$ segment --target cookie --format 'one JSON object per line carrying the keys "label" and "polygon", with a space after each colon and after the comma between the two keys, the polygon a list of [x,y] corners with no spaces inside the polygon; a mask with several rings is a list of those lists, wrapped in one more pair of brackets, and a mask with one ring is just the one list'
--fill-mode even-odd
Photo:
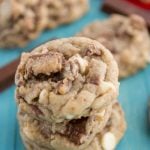
{"label": "cookie", "polygon": [[[94,139],[87,147],[81,150],[108,150],[106,149],[112,150],[116,147],[118,142],[120,141],[124,134],[126,129],[126,124],[123,111],[121,107],[118,103],[118,102],[113,105],[113,110],[110,118],[107,124],[103,130],[98,134],[97,135]],[[22,137],[25,145],[27,149],[28,150],[50,150],[50,148],[48,148],[44,145],[45,144],[41,145],[37,142],[33,142],[31,139],[26,136],[26,134],[22,133]],[[52,147],[51,149],[53,149]]]}
{"label": "cookie", "polygon": [[30,53],[23,53],[21,60],[16,73],[16,97],[18,104],[23,101],[39,108],[40,105],[41,112],[45,112],[41,109],[47,109],[51,114],[49,117],[49,122],[54,122],[58,123],[67,120],[77,119],[83,117],[89,116],[111,104],[118,94],[118,70],[117,65],[114,59],[109,51],[98,42],[87,38],[75,37],[71,38],[61,39],[51,41],[37,48]]}
{"label": "cookie", "polygon": [[20,127],[22,135],[34,143],[39,144],[44,147],[51,149],[62,150],[77,150],[84,149],[90,143],[97,133],[103,129],[107,122],[111,114],[111,107],[107,107],[109,108],[100,111],[94,115],[92,115],[88,117],[83,117],[79,119],[74,119],[70,121],[65,121],[62,123],[51,123],[51,124],[44,121],[40,121],[26,114],[19,114],[18,118],[19,118]]}
{"label": "cookie", "polygon": [[56,1],[48,0],[16,0],[2,0],[0,3],[0,33],[1,31],[0,38],[0,47],[15,47],[17,46],[22,47],[26,45],[26,44],[37,37],[44,29],[49,28],[53,28],[62,24],[69,23],[78,19],[86,13],[88,9],[88,0],[54,0]]}
{"label": "cookie", "polygon": [[61,24],[64,24],[72,22],[82,17],[87,11],[89,7],[88,4],[88,0],[57,0],[53,1],[49,0],[45,0],[46,5],[45,9],[47,21],[47,25],[46,28],[53,28]]}
{"label": "cookie", "polygon": [[45,25],[46,25],[43,18],[42,20],[42,15],[43,17],[44,13],[42,9],[43,3],[39,0],[35,0],[31,1],[27,0],[21,1],[23,0],[3,0],[0,4],[0,21],[1,19],[0,26],[0,33],[1,31],[0,38],[0,47],[5,47],[24,46],[28,42],[33,39],[37,37]]}
{"label": "cookie", "polygon": [[36,144],[49,149],[76,150],[85,149],[98,133],[102,131],[110,116],[112,111],[112,105],[118,94],[118,67],[111,53],[97,41],[86,38],[78,37],[73,37],[71,38],[57,39],[44,44],[36,48],[31,53],[23,53],[16,73],[15,80],[17,86],[16,91],[16,99],[19,109],[18,114],[21,133],[24,138]]}
{"label": "cookie", "polygon": [[98,41],[108,48],[113,54],[118,64],[119,68],[119,78],[123,78],[133,74],[137,72],[139,69],[144,68],[149,61],[150,59],[149,55],[150,45],[150,39],[147,28],[145,22],[142,17],[141,17],[137,15],[132,15],[128,17],[115,14],[116,15],[113,15],[109,18],[103,21],[97,21],[93,23],[92,23],[83,29],[78,35],[79,36],[83,36],[88,37],[94,39]]}

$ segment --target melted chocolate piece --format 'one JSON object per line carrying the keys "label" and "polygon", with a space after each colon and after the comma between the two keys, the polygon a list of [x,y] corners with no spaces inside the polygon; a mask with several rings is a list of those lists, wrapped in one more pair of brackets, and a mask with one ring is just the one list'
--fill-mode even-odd
{"label": "melted chocolate piece", "polygon": [[99,76],[95,74],[96,75],[94,75],[89,78],[89,82],[96,85],[99,85]]}
{"label": "melted chocolate piece", "polygon": [[87,118],[83,117],[85,118],[82,117],[81,119],[71,120],[67,125],[66,130],[64,134],[64,136],[65,136],[72,142],[78,145],[82,144],[80,142],[80,140],[81,136],[85,134],[86,132],[86,123],[88,118],[86,117]]}
{"label": "melted chocolate piece", "polygon": [[38,102],[39,98],[40,97],[36,97],[31,101],[36,102]]}
{"label": "melted chocolate piece", "polygon": [[62,73],[59,72],[51,74],[51,77],[53,82],[57,82],[61,80],[63,80],[63,78],[64,78]]}
{"label": "melted chocolate piece", "polygon": [[52,76],[44,74],[41,73],[36,76],[34,76],[36,80],[41,81],[46,81]]}
{"label": "melted chocolate piece", "polygon": [[56,73],[51,73],[51,75],[41,74],[43,73],[41,73],[36,76],[34,76],[35,79],[39,81],[46,81],[50,79],[54,82],[57,82],[63,79],[63,77],[62,73],[58,72]]}
{"label": "melted chocolate piece", "polygon": [[36,105],[30,104],[30,105],[32,109],[35,113],[35,114],[39,115],[43,115],[43,113]]}

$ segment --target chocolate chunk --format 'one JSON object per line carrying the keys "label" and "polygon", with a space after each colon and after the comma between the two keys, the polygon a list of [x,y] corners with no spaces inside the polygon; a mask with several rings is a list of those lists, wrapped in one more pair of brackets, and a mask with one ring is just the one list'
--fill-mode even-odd
{"label": "chocolate chunk", "polygon": [[[36,76],[34,76],[36,80],[41,81],[47,81],[50,77],[50,75],[48,75],[40,73],[41,74],[39,74]],[[31,78],[30,77],[30,79],[31,79]]]}
{"label": "chocolate chunk", "polygon": [[[61,80],[63,80],[63,74],[59,72],[55,73],[53,73],[50,75],[43,74],[41,73],[35,76],[34,74],[34,78],[38,81],[46,81],[50,79],[52,80],[50,81],[57,82]],[[30,80],[33,78],[29,78]],[[32,77],[32,76],[31,75],[31,77]]]}
{"label": "chocolate chunk", "polygon": [[32,109],[35,113],[37,115],[43,115],[43,113],[36,105],[30,104],[30,105]]}
{"label": "chocolate chunk", "polygon": [[86,117],[82,117],[81,119],[71,120],[67,125],[65,133],[64,133],[67,138],[72,142],[78,145],[82,144],[80,142],[81,136],[85,134],[86,132],[86,123],[88,118]]}
{"label": "chocolate chunk", "polygon": [[[30,74],[33,75],[37,76],[39,74],[43,74],[50,75],[51,73],[55,73],[60,72],[63,66],[63,62],[64,58],[62,54],[57,52],[45,52],[47,53],[33,55],[29,58],[26,64],[26,69],[28,77]],[[48,49],[47,48],[43,48],[43,50],[48,51]]]}
{"label": "chocolate chunk", "polygon": [[17,59],[13,61],[9,64],[8,64],[5,66],[1,68],[0,69],[0,92],[2,91],[14,83],[14,78],[16,70],[20,60],[20,58],[17,58]]}
{"label": "chocolate chunk", "polygon": [[94,75],[90,77],[88,82],[96,85],[99,85],[99,76],[95,74],[96,75]]}
{"label": "chocolate chunk", "polygon": [[64,79],[62,78],[64,78],[62,73],[59,72],[51,74],[51,80],[54,82],[58,82],[59,81]]}
{"label": "chocolate chunk", "polygon": [[46,139],[50,137],[51,137],[52,133],[50,129],[49,127],[48,129],[47,125],[45,128],[44,123],[42,123],[42,128],[40,130],[41,133],[44,137]]}

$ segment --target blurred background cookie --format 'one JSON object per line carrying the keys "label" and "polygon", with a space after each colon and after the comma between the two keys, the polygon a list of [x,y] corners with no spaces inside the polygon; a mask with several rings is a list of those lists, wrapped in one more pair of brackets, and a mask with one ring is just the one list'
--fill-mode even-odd
{"label": "blurred background cookie", "polygon": [[150,39],[147,28],[145,22],[142,17],[141,17],[137,15],[132,15],[128,17],[119,15],[116,14],[111,16],[107,19],[103,21],[96,21],[92,23],[83,29],[78,35],[79,36],[83,36],[91,38],[97,40],[110,50],[113,54],[118,64],[119,68],[119,77],[122,78],[126,77],[137,72],[139,69],[144,68],[149,61],[150,59]]}
{"label": "blurred background cookie", "polygon": [[69,23],[78,19],[86,13],[88,9],[88,0],[54,0],[56,1],[50,0],[18,0],[3,0],[0,4],[0,47],[22,47],[26,45],[27,43],[36,38],[41,32],[47,28],[51,28],[50,29],[62,24]]}
{"label": "blurred background cookie", "polygon": [[28,42],[33,39],[37,37],[41,31],[45,26],[44,20],[42,18],[44,14],[43,13],[42,9],[41,9],[43,5],[39,0],[28,1],[28,0],[23,1],[21,0],[5,0],[0,3],[0,33],[0,47],[7,47],[24,46]]}

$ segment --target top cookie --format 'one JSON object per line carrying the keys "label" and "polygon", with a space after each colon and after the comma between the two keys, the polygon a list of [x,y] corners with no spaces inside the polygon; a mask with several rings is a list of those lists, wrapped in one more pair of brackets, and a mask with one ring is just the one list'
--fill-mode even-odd
{"label": "top cookie", "polygon": [[119,68],[119,77],[121,78],[126,77],[136,72],[140,69],[146,66],[146,65],[149,60],[150,40],[150,39],[145,22],[140,16],[134,15],[127,17],[119,15],[112,15],[111,17],[106,20],[102,21],[97,21],[89,25],[79,33],[79,36],[83,36],[91,38],[97,40],[109,49],[113,54],[118,64]]}
{"label": "top cookie", "polygon": [[21,59],[19,66],[16,73],[16,86],[17,84],[16,95],[17,101],[23,100],[30,104],[38,105],[42,106],[50,111],[52,115],[50,116],[52,120],[57,122],[61,122],[66,119],[71,120],[71,119],[80,118],[83,116],[88,116],[107,105],[110,105],[113,100],[116,99],[118,92],[118,70],[117,65],[113,57],[109,51],[98,42],[87,38],[74,37],[72,38],[60,39],[49,42],[40,46],[34,50],[30,53],[23,53]]}

